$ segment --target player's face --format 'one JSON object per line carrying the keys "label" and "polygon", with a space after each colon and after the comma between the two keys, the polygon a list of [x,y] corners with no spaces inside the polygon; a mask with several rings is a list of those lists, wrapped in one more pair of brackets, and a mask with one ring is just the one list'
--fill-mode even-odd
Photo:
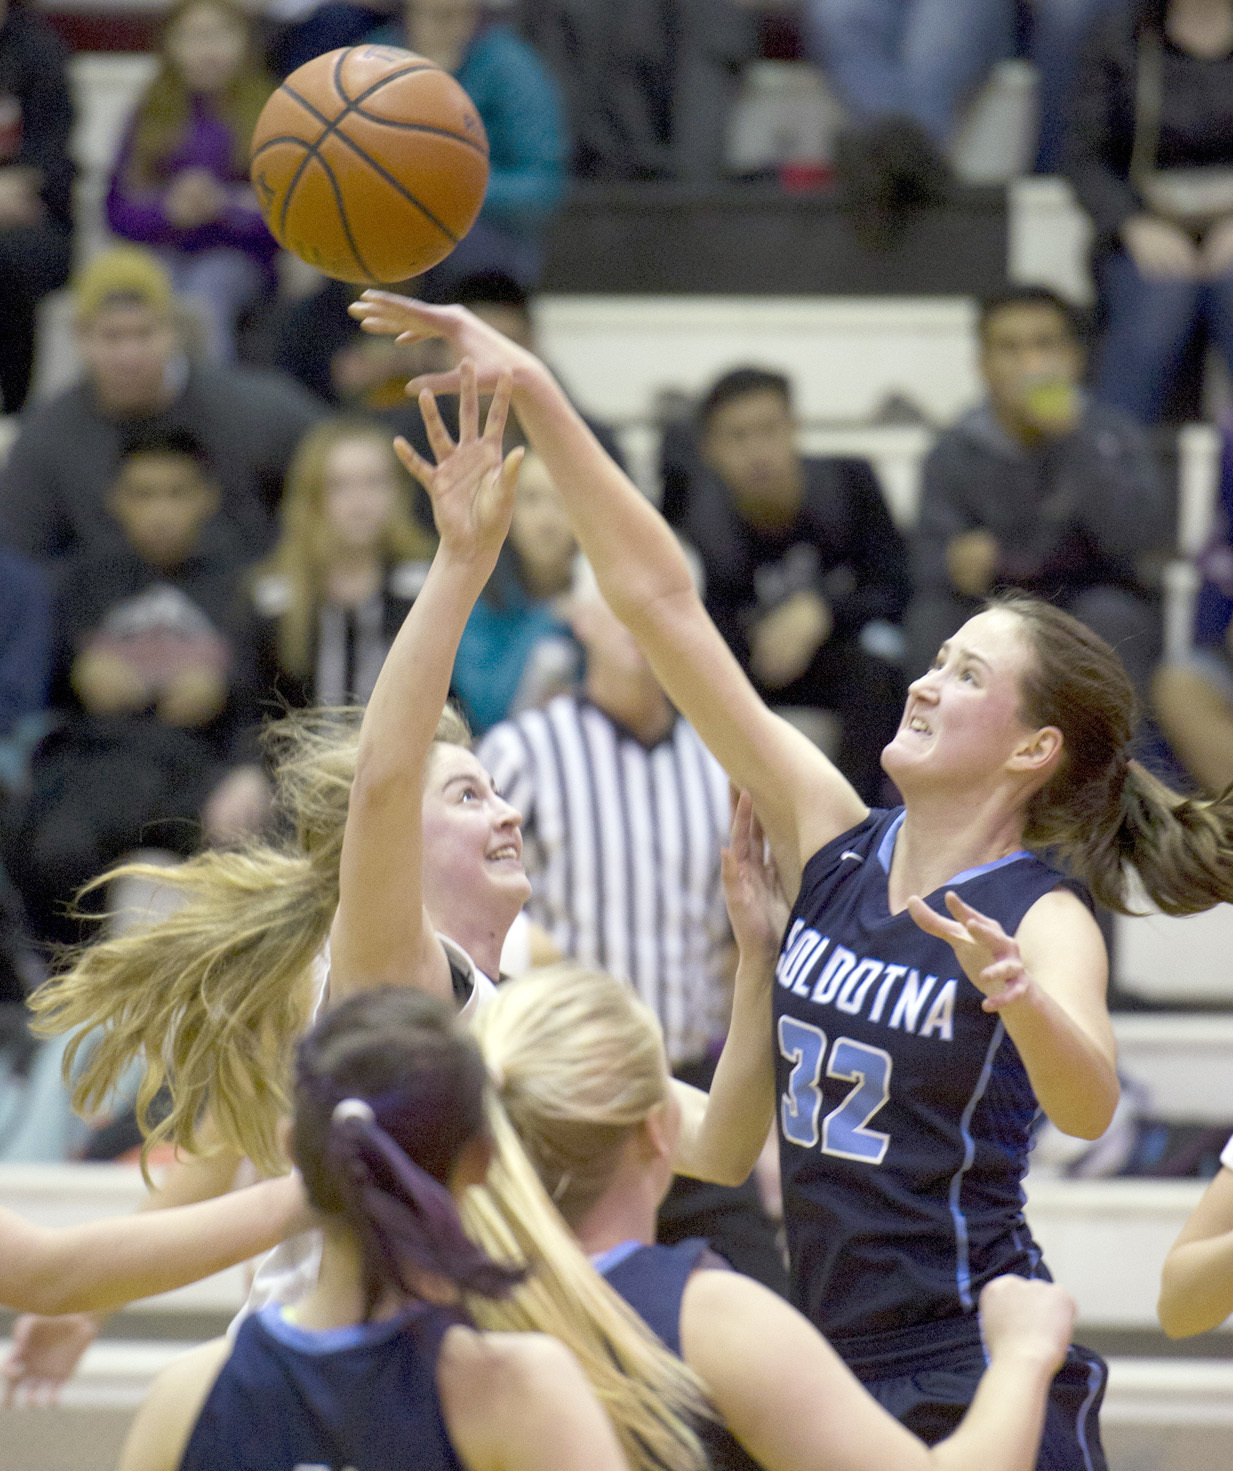
{"label": "player's face", "polygon": [[1034,658],[1017,614],[993,608],[969,620],[940,650],[929,670],[911,684],[899,731],[881,754],[884,767],[906,796],[923,783],[958,782],[970,787],[1003,770],[1006,762],[1032,733],[1020,718],[1021,680]]}
{"label": "player's face", "polygon": [[436,926],[451,939],[460,932],[459,923],[473,928],[478,914],[504,933],[530,895],[530,885],[522,865],[521,814],[496,793],[490,776],[471,752],[452,744],[434,743],[427,763],[423,800],[423,863],[422,886],[424,903]]}
{"label": "player's face", "polygon": [[247,41],[245,31],[231,15],[205,1],[183,12],[167,33],[165,49],[187,88],[194,93],[212,95],[222,90],[237,73],[244,59]]}
{"label": "player's face", "polygon": [[338,441],[326,454],[324,468],[324,495],[325,517],[335,545],[341,551],[367,553],[378,548],[390,524],[398,503],[399,489],[389,451],[383,444],[372,438],[357,438]]}

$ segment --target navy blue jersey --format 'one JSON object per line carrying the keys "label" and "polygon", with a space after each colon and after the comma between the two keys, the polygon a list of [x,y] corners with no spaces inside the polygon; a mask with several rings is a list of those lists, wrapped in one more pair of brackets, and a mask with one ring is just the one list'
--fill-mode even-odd
{"label": "navy blue jersey", "polygon": [[[1023,1218],[1021,1184],[1037,1105],[1025,1069],[1000,1019],[981,1010],[982,994],[967,980],[950,946],[920,930],[906,912],[890,915],[887,888],[890,862],[903,811],[878,811],[818,851],[808,862],[777,965],[774,1008],[781,1160],[794,1301],[858,1372],[872,1372],[927,1345],[977,1340],[976,1301],[982,1284],[1002,1272],[1047,1276]],[[926,901],[945,914],[944,891],[951,888],[1013,935],[1032,904],[1066,879],[1038,858],[1022,851],[958,875]]]}
{"label": "navy blue jersey", "polygon": [[[727,1264],[717,1257],[702,1238],[690,1238],[671,1246],[625,1243],[597,1259],[595,1264],[612,1287],[647,1324],[673,1353],[681,1357],[680,1312],[685,1288],[693,1272],[701,1268],[727,1269]],[[705,1447],[710,1471],[758,1471],[758,1465],[721,1423],[705,1420],[695,1428]],[[773,1352],[772,1345],[751,1344],[750,1353]]]}
{"label": "navy blue jersey", "polygon": [[444,1426],[436,1384],[436,1367],[442,1336],[458,1317],[447,1310],[420,1305],[394,1319],[314,1333],[285,1322],[277,1305],[270,1305],[241,1323],[232,1352],[206,1400],[185,1451],[179,1471],[339,1471],[403,1471],[411,1464],[419,1471],[463,1471]]}

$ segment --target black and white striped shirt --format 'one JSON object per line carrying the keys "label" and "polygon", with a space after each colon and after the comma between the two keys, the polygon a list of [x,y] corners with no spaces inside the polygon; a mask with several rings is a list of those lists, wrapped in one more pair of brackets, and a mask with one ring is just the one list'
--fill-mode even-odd
{"label": "black and white striped shirt", "polygon": [[523,813],[524,861],[534,890],[527,911],[565,954],[632,982],[663,1025],[669,1060],[674,1066],[699,1058],[724,1027],[725,976],[730,938],[720,875],[720,850],[728,835],[728,778],[686,721],[679,718],[664,739],[648,749],[587,699],[563,694],[542,710],[531,710],[492,728],[476,753],[505,797]]}

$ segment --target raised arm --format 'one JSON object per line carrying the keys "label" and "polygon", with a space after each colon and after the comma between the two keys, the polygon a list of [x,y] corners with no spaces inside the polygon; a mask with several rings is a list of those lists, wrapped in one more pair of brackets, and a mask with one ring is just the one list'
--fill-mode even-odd
{"label": "raised arm", "polygon": [[1157,1313],[1164,1331],[1172,1338],[1188,1337],[1218,1327],[1233,1311],[1233,1170],[1224,1165],[1213,1179],[1165,1258]]}
{"label": "raised arm", "polygon": [[[794,895],[805,860],[824,843],[864,818],[866,808],[848,783],[811,742],[766,709],[708,617],[694,588],[687,563],[668,525],[604,451],[542,363],[461,308],[433,308],[382,292],[368,292],[351,308],[367,331],[399,335],[399,341],[441,336],[476,364],[482,386],[503,371],[513,375],[515,411],[532,445],[543,458],[566,503],[576,533],[608,603],[633,632],[669,696],[695,728],[738,786],[750,791],[768,833],[786,889]],[[445,392],[457,389],[457,374],[442,374],[416,381]]]}
{"label": "raised arm", "polygon": [[173,1290],[270,1249],[300,1225],[307,1212],[298,1176],[264,1182],[210,1201],[63,1228],[42,1227],[6,1210],[0,1210],[0,1302],[18,1311],[49,1314],[106,1311],[134,1299]]}
{"label": "raised arm", "polygon": [[774,1120],[775,1096],[771,993],[775,963],[788,913],[779,888],[773,863],[766,859],[763,834],[748,793],[742,793],[734,809],[730,841],[722,856],[722,872],[728,911],[739,950],[730,1027],[708,1094],[674,1079],[673,1088],[681,1105],[682,1121],[673,1164],[678,1173],[722,1184],[740,1185],[747,1179],[765,1145]]}
{"label": "raised arm", "polygon": [[727,1427],[766,1471],[797,1471],[808,1466],[833,1471],[1033,1471],[1041,1434],[1049,1383],[1067,1352],[1074,1307],[1063,1290],[1051,1284],[1003,1276],[988,1284],[981,1295],[981,1322],[990,1362],[962,1422],[949,1438],[930,1448],[899,1424],[862,1386],[822,1336],[801,1314],[763,1286],[737,1273],[702,1270],[691,1277],[681,1306],[682,1355],[703,1381]]}
{"label": "raised arm", "polygon": [[441,539],[426,580],[388,654],[364,714],[340,864],[340,898],[331,936],[330,994],[335,1001],[364,986],[409,982],[447,999],[451,996],[449,965],[422,900],[422,808],[425,765],[448,694],[454,660],[464,626],[491,572],[509,524],[521,450],[502,457],[502,439],[512,386],[507,377],[498,384],[482,436],[478,427],[478,400],[474,367],[462,364],[459,443],[452,443],[429,392],[420,397],[436,465],[428,465],[402,438],[394,442],[402,462],[426,486]]}

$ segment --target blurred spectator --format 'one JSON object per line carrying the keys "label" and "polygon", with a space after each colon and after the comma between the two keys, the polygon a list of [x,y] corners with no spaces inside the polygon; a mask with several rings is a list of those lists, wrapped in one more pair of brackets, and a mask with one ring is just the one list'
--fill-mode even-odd
{"label": "blurred spectator", "polygon": [[480,0],[405,0],[402,24],[385,26],[369,35],[369,41],[407,47],[455,75],[475,104],[488,134],[490,173],[484,204],[475,225],[443,263],[417,279],[416,292],[426,300],[451,301],[460,278],[478,271],[501,270],[528,288],[538,283],[542,264],[541,232],[563,196],[568,146],[559,86],[535,51],[508,26],[486,18]]}
{"label": "blurred spectator", "polygon": [[[440,345],[433,341],[401,346],[392,339],[363,333],[347,309],[365,288],[335,280],[325,280],[313,294],[274,308],[271,325],[273,365],[293,376],[312,392],[334,406],[367,413],[400,407],[406,403],[405,382],[417,374],[437,367],[443,362]],[[389,289],[416,296],[418,283],[410,281]]]}
{"label": "blurred spectator", "polygon": [[882,794],[881,750],[897,729],[903,702],[903,677],[893,661],[903,652],[896,627],[909,599],[905,545],[888,512],[870,465],[860,460],[803,458],[797,446],[789,383],[781,374],[741,367],[719,379],[703,399],[698,415],[702,470],[691,489],[681,531],[701,555],[707,610],[764,699],[774,706],[813,706],[835,711],[843,727],[836,763],[865,799],[876,806]]}
{"label": "blurred spectator", "polygon": [[275,85],[254,55],[252,19],[237,0],[178,0],[164,28],[159,70],[138,103],[117,159],[106,203],[107,222],[116,234],[156,249],[170,271],[174,289],[198,312],[205,329],[207,357],[216,363],[235,358],[235,329],[240,312],[274,284],[272,265],[278,248],[262,217],[249,180],[249,143],[259,114]]}
{"label": "blurred spectator", "polygon": [[1158,606],[1150,585],[1152,556],[1165,554],[1171,542],[1170,505],[1161,472],[1142,430],[1120,411],[1087,400],[1080,388],[1084,357],[1072,312],[1046,288],[1021,286],[983,304],[979,327],[981,369],[988,397],[942,434],[926,461],[919,523],[913,539],[914,600],[908,618],[909,655],[914,673],[929,667],[939,647],[997,589],[1014,586],[1049,598],[1081,619],[1116,648],[1141,694],[1145,694],[1160,647]]}
{"label": "blurred spectator", "polygon": [[563,502],[542,460],[530,453],[521,467],[510,530],[494,572],[467,621],[456,657],[451,685],[474,732],[480,733],[511,715],[539,705],[573,684],[577,676],[577,651],[558,606],[571,585],[577,546]]}
{"label": "blurred spectator", "polygon": [[1216,533],[1198,563],[1204,577],[1197,603],[1193,648],[1179,661],[1161,666],[1153,680],[1152,697],[1156,718],[1174,752],[1199,787],[1213,796],[1233,784],[1233,422],[1226,425]]}
{"label": "blurred spectator", "polygon": [[620,5],[595,4],[592,0],[530,0],[523,8],[523,29],[564,86],[573,141],[572,171],[576,177],[606,181],[667,179],[702,183],[716,181],[723,173],[728,118],[743,65],[758,54],[750,12],[729,0],[626,0]]}
{"label": "blurred spectator", "polygon": [[200,441],[182,429],[137,432],[125,444],[106,501],[122,532],[122,549],[81,550],[64,565],[54,608],[53,701],[63,720],[33,754],[29,803],[17,837],[22,863],[14,877],[23,890],[35,931],[44,939],[72,940],[76,932],[61,911],[78,887],[132,849],[151,845],[186,854],[197,845],[202,830],[217,840],[232,840],[262,823],[269,802],[264,777],[254,762],[242,727],[252,663],[240,645],[235,617],[241,573],[216,536],[219,491]]}
{"label": "blurred spectator", "polygon": [[0,536],[30,556],[45,559],[119,543],[120,532],[105,506],[124,434],[138,427],[188,429],[206,446],[220,492],[222,515],[231,523],[244,561],[259,555],[270,545],[273,514],[288,463],[303,433],[324,413],[324,407],[281,373],[187,362],[173,320],[174,300],[166,271],[146,252],[126,246],[99,256],[81,273],[75,287],[76,324],[86,374],[83,382],[29,409],[0,478]]}
{"label": "blurred spectator", "polygon": [[996,62],[1014,53],[1014,0],[808,0],[805,12],[807,44],[815,60],[825,69],[855,121],[869,123],[891,118],[906,119],[916,124],[941,148],[949,142],[957,124],[960,110]]}
{"label": "blurred spectator", "polygon": [[300,445],[289,472],[281,510],[282,534],[270,558],[257,571],[253,588],[257,674],[263,697],[275,692],[281,704],[334,706],[367,701],[390,645],[425,578],[434,545],[431,537],[411,516],[409,479],[395,456],[388,432],[368,419],[338,417],[315,426]]}
{"label": "blurred spectator", "polygon": [[317,55],[358,42],[386,20],[394,6],[377,1],[369,6],[344,0],[270,0],[263,8],[268,30],[266,56],[271,67],[281,79]]}
{"label": "blurred spectator", "polygon": [[1057,173],[1062,168],[1065,127],[1071,110],[1077,61],[1088,33],[1098,19],[1115,11],[1126,13],[1137,0],[1028,0],[1031,23],[1030,54],[1038,73],[1037,107],[1039,120],[1036,172],[1046,174]]}
{"label": "blurred spectator", "polygon": [[[7,547],[0,545],[0,746],[13,735],[25,718],[45,711],[47,702],[50,652],[50,592],[45,572],[40,566]],[[0,759],[0,784],[5,778],[3,763]]]}
{"label": "blurred spectator", "polygon": [[[719,865],[729,823],[728,778],[689,724],[675,712],[632,637],[603,601],[585,564],[567,614],[586,655],[585,684],[580,694],[562,694],[541,711],[527,712],[490,730],[476,752],[501,792],[523,815],[523,859],[533,887],[527,911],[563,954],[629,981],[661,1020],[669,1063],[677,1076],[704,1088],[709,1085],[715,1049],[726,1031],[733,954]],[[787,1285],[783,1262],[753,1181],[738,1190],[677,1180],[659,1215],[660,1240],[669,1243],[700,1235],[737,1267],[783,1293]]]}
{"label": "blurred spectator", "polygon": [[1095,396],[1149,424],[1159,419],[1171,379],[1196,328],[1202,328],[1233,369],[1233,0],[1145,0],[1129,13],[1108,16],[1093,32],[1081,61],[1067,152],[1067,172],[1095,227],[1094,269],[1105,326],[1095,363]]}
{"label": "blurred spectator", "polygon": [[73,164],[68,151],[73,117],[63,46],[38,18],[9,0],[0,0],[0,409],[14,414],[23,407],[31,380],[35,335],[35,309],[41,296],[65,283],[71,262]]}

